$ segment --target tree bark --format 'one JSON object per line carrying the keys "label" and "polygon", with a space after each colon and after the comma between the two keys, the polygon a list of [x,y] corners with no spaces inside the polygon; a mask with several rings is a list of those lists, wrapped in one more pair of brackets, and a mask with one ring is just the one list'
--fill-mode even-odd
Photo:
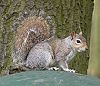
{"label": "tree bark", "polygon": [[18,1],[10,0],[0,0],[0,73],[3,74],[9,74],[9,70],[12,63],[12,55],[14,43],[15,32],[13,28],[13,25],[15,20],[18,16],[19,14],[23,9],[24,5],[24,1],[16,0]]}
{"label": "tree bark", "polygon": [[90,48],[90,56],[88,70],[87,71],[89,75],[96,76],[100,78],[100,0],[95,0],[94,3],[94,9],[92,19],[92,24],[91,33]]}

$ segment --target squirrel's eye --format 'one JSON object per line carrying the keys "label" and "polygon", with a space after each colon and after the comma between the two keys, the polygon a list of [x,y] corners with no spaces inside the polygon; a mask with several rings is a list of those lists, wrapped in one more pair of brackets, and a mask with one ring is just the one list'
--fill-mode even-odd
{"label": "squirrel's eye", "polygon": [[77,40],[77,43],[81,43],[81,41],[79,40]]}

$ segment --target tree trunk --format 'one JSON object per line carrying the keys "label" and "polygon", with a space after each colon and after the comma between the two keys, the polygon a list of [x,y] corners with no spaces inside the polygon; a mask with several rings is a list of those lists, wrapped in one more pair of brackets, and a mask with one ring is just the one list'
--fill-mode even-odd
{"label": "tree trunk", "polygon": [[87,71],[89,75],[91,75],[96,76],[100,78],[100,0],[95,0],[94,3],[94,8],[92,20],[91,36],[90,45],[90,58],[89,62],[88,71]]}
{"label": "tree trunk", "polygon": [[[21,10],[23,10],[24,4],[24,1],[20,1],[18,0],[14,2],[14,0],[0,0],[0,73],[3,74],[9,74],[9,70],[12,63],[12,55],[14,43],[15,31],[13,28],[13,24],[15,23],[13,23],[18,16]],[[21,5],[22,3],[23,5]]]}

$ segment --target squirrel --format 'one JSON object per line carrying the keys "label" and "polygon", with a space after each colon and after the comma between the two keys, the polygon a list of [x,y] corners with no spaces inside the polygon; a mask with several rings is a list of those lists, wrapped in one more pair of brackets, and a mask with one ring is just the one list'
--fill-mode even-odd
{"label": "squirrel", "polygon": [[32,69],[37,68],[42,68],[51,69],[52,65],[57,64],[60,66],[58,67],[65,71],[72,71],[73,73],[73,70],[70,70],[68,67],[68,62],[75,56],[77,52],[85,51],[87,49],[87,45],[86,40],[82,35],[82,32],[81,32],[78,34],[77,34],[74,32],[71,33],[70,36],[67,37],[63,39],[59,39],[54,37],[53,38],[51,37],[50,39],[50,27],[45,19],[41,17],[33,16],[34,17],[30,17],[24,20],[20,26],[18,27],[16,35],[15,44],[15,51],[13,60],[14,64],[18,64],[25,65],[27,67]]}
{"label": "squirrel", "polygon": [[37,68],[42,68],[51,69],[53,64],[55,64],[55,63],[59,65],[59,69],[60,68],[65,71],[75,72],[75,70],[72,70],[68,68],[68,62],[75,56],[77,52],[81,52],[86,50],[88,48],[87,46],[86,39],[82,36],[82,32],[81,32],[78,34],[77,34],[74,32],[70,34],[71,35],[63,39],[59,39],[55,38],[57,39],[54,38],[50,40],[41,42],[42,43],[39,43],[34,46],[33,47],[30,51],[27,57],[26,63],[26,67],[28,67],[32,69],[36,68],[39,67]]}

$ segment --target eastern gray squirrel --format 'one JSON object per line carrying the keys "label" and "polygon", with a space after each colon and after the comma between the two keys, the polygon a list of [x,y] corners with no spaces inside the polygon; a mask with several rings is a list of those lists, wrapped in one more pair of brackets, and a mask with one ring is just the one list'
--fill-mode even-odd
{"label": "eastern gray squirrel", "polygon": [[[25,61],[24,60],[25,66],[31,68],[31,69],[38,68],[44,68],[48,69],[54,65],[55,63],[59,65],[59,69],[60,68],[65,71],[73,71],[68,68],[68,64],[67,63],[75,56],[77,52],[81,52],[86,50],[87,48],[86,39],[82,36],[82,32],[81,32],[78,34],[77,34],[74,32],[73,32],[67,37],[63,39],[53,38],[39,42],[36,42],[34,46],[34,42],[38,40],[34,40],[33,42],[28,40],[29,38],[29,33],[31,36],[32,32],[31,34],[32,31],[35,35],[32,36],[34,37],[30,37],[32,41],[37,35],[37,39],[39,39],[39,36],[43,35],[42,36],[43,38],[43,36],[47,38],[48,38],[47,34],[49,34],[49,27],[45,20],[41,19],[43,18],[37,17],[32,17],[29,19],[31,20],[27,19],[23,24],[26,24],[24,25],[22,25],[20,29],[18,30],[24,29],[20,32],[19,30],[19,33],[17,34],[21,34],[17,37],[16,46],[16,48],[19,49],[20,53],[24,53],[23,57],[21,57],[20,54],[18,58],[21,59],[22,62],[24,57]],[[29,23],[29,21],[31,21],[29,20],[34,21],[34,22]],[[26,55],[27,53],[27,57],[25,57]],[[46,35],[43,34],[44,32]],[[26,25],[27,27],[24,27]],[[30,33],[28,32],[29,30],[30,32]],[[38,35],[36,34],[41,34],[39,35]],[[27,24],[28,22],[28,26]],[[24,47],[23,45],[24,43]],[[37,22],[38,21],[40,22]],[[44,28],[45,27],[47,28]],[[18,59],[17,60],[18,62]]]}
{"label": "eastern gray squirrel", "polygon": [[51,40],[45,41],[42,42],[37,44],[34,46],[33,47],[30,51],[27,57],[26,64],[26,66],[30,68],[34,68],[38,67],[41,68],[45,68],[49,69],[53,64],[57,63],[62,70],[67,71],[73,72],[75,70],[71,70],[68,68],[68,64],[67,63],[75,56],[77,52],[81,52],[86,50],[87,48],[86,39],[82,36],[82,32],[81,32],[78,34],[77,34],[73,32],[74,33],[70,33],[72,34],[64,39],[58,39],[56,38],[55,40],[55,38]]}

